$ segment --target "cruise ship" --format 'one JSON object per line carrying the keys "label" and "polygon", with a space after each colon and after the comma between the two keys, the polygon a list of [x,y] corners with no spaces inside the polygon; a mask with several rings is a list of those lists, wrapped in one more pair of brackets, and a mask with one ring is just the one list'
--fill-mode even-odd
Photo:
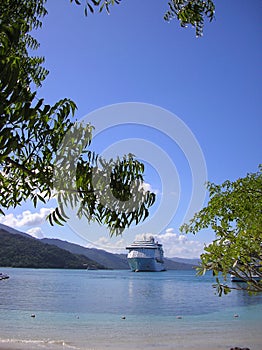
{"label": "cruise ship", "polygon": [[132,271],[138,272],[147,271],[158,272],[166,270],[164,264],[164,254],[163,250],[162,245],[157,242],[156,243],[154,239],[151,235],[149,238],[144,237],[144,239],[135,241],[129,246],[126,247],[127,250],[129,250],[127,257],[129,265]]}

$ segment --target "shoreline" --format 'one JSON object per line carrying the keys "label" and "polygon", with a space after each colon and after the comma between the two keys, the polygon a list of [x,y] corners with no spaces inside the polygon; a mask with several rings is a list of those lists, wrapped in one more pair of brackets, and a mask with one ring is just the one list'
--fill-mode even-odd
{"label": "shoreline", "polygon": [[128,350],[214,350],[228,350],[238,348],[242,349],[257,350],[261,348],[261,337],[259,333],[254,337],[246,337],[247,334],[239,329],[239,332],[234,332],[231,336],[229,331],[223,334],[222,330],[210,333],[201,332],[189,334],[191,333],[189,328],[187,334],[171,334],[163,331],[162,339],[157,333],[157,337],[151,334],[144,334],[144,336],[133,337],[129,335],[122,339],[110,337],[106,338],[94,337],[83,339],[79,342],[75,341],[70,341],[41,339],[43,340],[36,339],[32,340],[28,339],[21,340],[17,339],[0,339],[0,350],[35,350],[39,349],[44,350]]}
{"label": "shoreline", "polygon": [[236,348],[254,350],[258,350],[261,343],[258,343],[254,346],[232,345],[226,346],[222,344],[220,346],[211,344],[207,345],[202,344],[202,345],[188,345],[180,346],[182,345],[175,346],[170,344],[170,347],[165,346],[153,346],[155,345],[149,346],[144,347],[144,345],[140,347],[136,346],[129,347],[117,346],[113,345],[112,347],[105,346],[105,347],[98,346],[84,347],[79,348],[74,346],[64,347],[62,344],[60,347],[46,346],[48,347],[42,346],[37,347],[34,345],[28,347],[28,345],[18,346],[14,344],[10,345],[0,345],[0,350],[34,350],[38,349],[47,350],[69,349],[74,350],[103,350],[107,349],[122,350],[142,350],[146,349],[163,350],[181,350],[179,349],[188,350],[228,350]]}
{"label": "shoreline", "polygon": [[[229,310],[225,313],[215,313],[211,315],[204,315],[192,317],[164,317],[152,318],[147,316],[141,317],[127,315],[124,319],[120,316],[110,317],[96,315],[88,316],[85,320],[83,315],[79,318],[69,314],[66,320],[62,317],[63,322],[57,322],[48,315],[45,319],[53,323],[53,327],[45,328],[44,333],[42,327],[46,324],[41,322],[42,314],[31,320],[25,328],[24,317],[20,318],[23,323],[23,331],[18,333],[12,328],[0,335],[0,350],[108,350],[225,350],[229,350],[236,347],[254,350],[261,349],[262,340],[260,327],[261,323],[261,305],[257,305],[247,310],[243,309],[236,310],[238,314],[233,314],[233,310]],[[253,314],[255,308],[258,314]]]}
{"label": "shoreline", "polygon": [[[242,347],[238,345],[234,346],[229,346],[229,347],[221,345],[222,346],[214,346],[210,344],[206,346],[202,346],[192,347],[187,345],[183,346],[179,345],[179,346],[175,348],[173,344],[171,347],[161,346],[154,346],[144,348],[143,344],[141,348],[136,346],[132,347],[123,348],[123,346],[115,346],[111,349],[118,350],[143,350],[147,349],[162,350],[181,350],[179,349],[188,350],[228,350],[237,348],[241,349],[258,350],[258,348],[256,347],[242,346]],[[38,347],[32,346],[34,345],[28,347],[28,344],[25,344],[21,347],[13,344],[9,346],[5,345],[0,345],[0,350],[34,350],[38,349],[49,350],[60,350],[64,349],[81,350],[101,350],[110,349],[107,347],[93,346],[90,347],[80,348],[72,346],[68,347],[60,346],[62,347],[41,347],[43,346]]]}
{"label": "shoreline", "polygon": [[217,313],[210,319],[197,318],[190,321],[184,318],[180,319],[173,319],[163,323],[163,319],[154,320],[153,322],[145,322],[145,320],[137,322],[132,319],[119,320],[113,325],[112,319],[104,322],[101,320],[92,324],[87,322],[77,324],[71,329],[73,333],[68,333],[68,328],[64,325],[58,324],[63,327],[53,329],[53,333],[50,327],[45,334],[39,332],[29,335],[29,329],[22,335],[16,335],[11,332],[1,335],[0,340],[0,350],[106,350],[211,350],[229,350],[236,347],[254,350],[261,349],[262,340],[259,319],[252,320],[244,315],[230,320],[226,318],[220,320]]}

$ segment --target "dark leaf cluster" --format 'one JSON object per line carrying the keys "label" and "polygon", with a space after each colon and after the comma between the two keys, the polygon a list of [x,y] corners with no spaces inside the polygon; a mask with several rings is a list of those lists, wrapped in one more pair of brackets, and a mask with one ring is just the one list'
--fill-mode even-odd
{"label": "dark leaf cluster", "polygon": [[[197,38],[198,37],[203,35],[204,22],[207,18],[210,22],[214,19],[215,13],[215,6],[213,0],[170,0],[168,3],[168,9],[164,15],[164,20],[169,22],[173,19],[177,19],[182,27],[186,27],[190,25],[195,28]],[[120,4],[121,0],[86,0],[84,4],[84,12],[86,16],[90,13],[92,14],[95,13],[95,9],[98,9],[98,12],[102,12],[104,9],[109,15],[111,6],[115,4]],[[70,0],[70,2],[73,2],[79,6],[83,3],[79,0]]]}
{"label": "dark leaf cluster", "polygon": [[[68,207],[77,209],[76,215],[80,218],[85,217],[89,222],[94,221],[105,225],[109,228],[110,234],[120,234],[133,223],[137,224],[147,218],[149,214],[149,208],[155,203],[155,194],[144,190],[143,185],[143,177],[144,167],[142,163],[136,160],[132,154],[121,158],[106,160],[89,151],[83,152],[81,142],[74,144],[78,146],[68,148],[68,141],[61,149],[56,163],[55,174],[55,188],[57,191],[58,206],[49,216],[50,223],[63,224],[68,218],[66,212]],[[74,139],[75,132],[83,134],[85,129],[89,130],[85,133],[87,138],[84,144],[88,143],[88,131],[90,134],[90,126],[84,127],[80,133],[81,125],[78,124],[70,134],[69,140]]]}
{"label": "dark leaf cluster", "polygon": [[[61,224],[68,219],[65,209],[68,205],[77,209],[77,214],[80,218],[84,216],[90,221],[94,220],[107,226],[111,233],[119,234],[133,222],[137,223],[146,218],[149,213],[148,209],[154,202],[154,194],[144,193],[141,186],[143,179],[143,166],[132,157],[125,158],[107,162],[88,150],[92,137],[92,126],[78,123],[73,124],[71,120],[76,110],[76,104],[69,99],[62,99],[52,106],[46,103],[43,98],[38,98],[38,90],[48,73],[43,66],[44,58],[31,56],[29,52],[38,48],[39,44],[30,34],[31,30],[41,27],[41,18],[47,13],[44,6],[45,0],[9,0],[0,3],[0,190],[1,213],[11,207],[15,207],[30,198],[35,207],[39,201],[44,203],[55,195],[58,200],[58,206],[49,217],[50,224]],[[114,2],[102,4],[101,10]],[[93,5],[99,4],[93,1]],[[140,191],[134,189],[140,187]]]}
{"label": "dark leaf cluster", "polygon": [[44,99],[39,99],[32,86],[40,86],[46,76],[47,72],[41,65],[45,59],[29,56],[28,49],[38,48],[38,43],[29,34],[30,29],[41,26],[40,17],[46,14],[44,7],[44,1],[21,1],[9,0],[0,3],[0,151],[0,186],[1,212],[10,207],[15,207],[28,198],[36,204],[38,200],[44,201],[51,197],[52,183],[52,160],[54,156],[54,152],[59,146],[61,140],[71,124],[69,117],[75,111],[76,107],[74,103],[68,99],[61,100],[53,106],[45,104]]}
{"label": "dark leaf cluster", "polygon": [[[95,13],[95,9],[98,9],[98,12],[102,12],[104,9],[109,15],[110,11],[110,7],[115,4],[120,4],[121,0],[86,0],[84,6],[84,12],[86,16],[90,13],[92,14]],[[73,2],[78,5],[81,5],[81,1],[77,0],[70,0],[70,2]]]}
{"label": "dark leaf cluster", "polygon": [[206,17],[210,22],[214,19],[215,11],[215,6],[212,0],[172,0],[168,2],[169,10],[165,13],[164,18],[167,22],[175,18],[179,21],[182,27],[186,27],[190,25],[194,27],[196,32],[197,37],[204,35],[203,34],[204,21]]}

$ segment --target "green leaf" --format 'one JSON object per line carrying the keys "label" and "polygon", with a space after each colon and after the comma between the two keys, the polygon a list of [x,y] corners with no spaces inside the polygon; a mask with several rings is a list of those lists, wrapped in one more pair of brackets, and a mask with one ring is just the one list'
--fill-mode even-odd
{"label": "green leaf", "polygon": [[87,4],[87,5],[91,13],[94,13],[94,10],[92,6],[88,3]]}
{"label": "green leaf", "polygon": [[55,212],[60,221],[65,222],[66,222],[66,220],[61,214],[59,211],[60,208],[57,207],[55,210]]}

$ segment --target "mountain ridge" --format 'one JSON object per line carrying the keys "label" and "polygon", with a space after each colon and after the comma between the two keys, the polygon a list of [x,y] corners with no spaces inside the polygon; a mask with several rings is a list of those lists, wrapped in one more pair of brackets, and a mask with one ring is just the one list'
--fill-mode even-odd
{"label": "mountain ridge", "polygon": [[191,264],[195,266],[199,265],[200,261],[201,261],[200,258],[183,258],[177,257],[174,257],[170,258],[167,259],[177,262],[185,263],[187,264]]}
{"label": "mountain ridge", "polygon": [[8,233],[15,234],[19,234],[25,237],[31,238],[35,239],[36,238],[26,233],[15,229],[11,227],[0,223],[0,231],[1,229],[7,231]]}
{"label": "mountain ridge", "polygon": [[72,243],[58,239],[44,238],[40,240],[49,244],[53,244],[61,248],[69,251],[76,254],[80,254],[84,255],[97,262],[105,266],[110,269],[129,269],[128,263],[126,258],[124,254],[116,254],[110,253],[106,251],[94,248],[88,248]]}
{"label": "mountain ridge", "polygon": [[[41,240],[49,244],[54,244],[61,248],[68,250],[71,252],[80,254],[84,255],[97,262],[105,266],[110,269],[129,269],[129,267],[127,259],[126,254],[118,254],[110,253],[101,249],[92,248],[88,248],[72,243],[58,239],[51,239],[45,238]],[[193,269],[196,264],[191,263],[187,263],[183,262],[187,259],[180,259],[184,261],[174,261],[168,258],[164,258],[166,268],[169,270],[186,270]]]}
{"label": "mountain ridge", "polygon": [[[31,236],[30,235],[14,229],[6,225],[0,224],[0,234],[2,231],[6,231],[14,236],[19,235],[29,240],[31,239],[33,241],[27,241],[27,244],[31,244],[28,242],[34,242],[36,241],[44,245],[54,246],[55,247],[68,252],[74,255],[83,256],[95,263],[102,268],[119,270],[124,269],[129,269],[129,267],[127,259],[126,254],[114,254],[101,249],[91,248],[84,247],[77,244],[55,238],[46,238],[38,239]],[[197,264],[197,259],[169,258],[164,258],[166,268],[169,270],[186,270],[193,269]],[[1,264],[1,257],[0,259],[0,266]],[[1,240],[1,234],[0,237]]]}
{"label": "mountain ridge", "polygon": [[32,237],[27,237],[18,233],[11,233],[0,227],[0,266],[5,267],[37,268],[51,268],[74,269],[105,269],[105,267],[83,255],[73,254],[68,251],[55,246],[44,243]]}

